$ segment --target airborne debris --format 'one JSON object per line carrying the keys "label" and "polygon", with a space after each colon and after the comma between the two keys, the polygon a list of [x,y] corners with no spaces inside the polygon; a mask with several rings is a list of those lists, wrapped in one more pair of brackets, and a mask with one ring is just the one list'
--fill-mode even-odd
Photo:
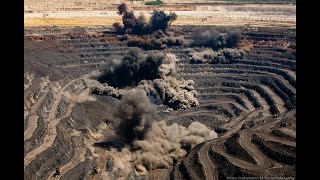
{"label": "airborne debris", "polygon": [[192,107],[198,106],[199,104],[196,98],[197,92],[194,87],[194,80],[178,80],[174,76],[176,69],[175,65],[177,60],[174,54],[154,53],[146,55],[138,48],[134,47],[135,48],[130,48],[121,60],[115,59],[111,63],[104,71],[102,75],[98,77],[98,81],[105,84],[100,84],[97,82],[93,82],[89,83],[94,92],[114,96],[112,97],[120,98],[127,88],[133,89],[136,88],[144,90],[149,98],[158,103],[162,103],[174,109],[186,109]]}
{"label": "airborne debris", "polygon": [[149,34],[155,31],[159,30],[166,31],[171,22],[176,20],[177,19],[177,15],[173,12],[172,12],[168,15],[163,11],[154,10],[148,22],[147,21],[144,15],[136,16],[134,11],[128,7],[125,3],[123,3],[118,6],[118,14],[122,16],[122,20],[123,26],[119,23],[117,22],[112,25],[116,29],[116,33],[121,34],[139,34],[137,35],[145,34]]}

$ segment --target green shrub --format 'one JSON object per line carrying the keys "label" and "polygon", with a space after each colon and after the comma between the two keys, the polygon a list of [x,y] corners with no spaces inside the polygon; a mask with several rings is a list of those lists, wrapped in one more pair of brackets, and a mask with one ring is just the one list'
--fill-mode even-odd
{"label": "green shrub", "polygon": [[154,1],[149,1],[145,2],[145,5],[161,5],[164,3],[160,0],[156,0]]}

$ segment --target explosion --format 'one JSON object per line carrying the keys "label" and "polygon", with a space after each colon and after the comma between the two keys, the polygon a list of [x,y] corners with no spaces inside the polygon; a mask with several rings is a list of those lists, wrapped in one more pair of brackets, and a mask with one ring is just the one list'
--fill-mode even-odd
{"label": "explosion", "polygon": [[153,100],[153,102],[167,105],[171,108],[176,109],[185,109],[199,105],[198,101],[196,98],[197,93],[194,87],[194,80],[179,80],[174,77],[173,76],[176,70],[176,58],[174,54],[154,53],[146,55],[138,48],[134,47],[129,49],[123,57],[122,59],[116,59],[112,61],[98,78],[98,82],[94,82],[94,80],[88,80],[87,84],[91,84],[91,87],[94,93],[109,95],[117,98],[121,98],[123,94],[129,89],[139,89],[144,90],[149,98]]}
{"label": "explosion", "polygon": [[201,29],[193,34],[191,38],[192,38],[192,41],[191,46],[196,47],[209,47],[213,49],[214,50],[218,50],[224,48],[234,48],[239,42],[241,38],[241,36],[240,32],[236,31],[227,30],[224,32],[220,32],[214,29],[210,29],[206,30]]}
{"label": "explosion", "polygon": [[177,19],[177,15],[173,12],[172,12],[168,15],[163,11],[158,11],[156,10],[152,13],[148,23],[144,15],[139,15],[141,16],[136,17],[133,10],[128,8],[126,4],[124,3],[123,3],[118,6],[118,14],[122,16],[122,20],[123,26],[120,25],[120,23],[114,23],[113,26],[118,34],[135,34],[139,35],[144,34],[149,34],[155,31],[159,30],[166,31],[168,27],[171,23]]}
{"label": "explosion", "polygon": [[144,90],[134,89],[124,93],[118,107],[118,111],[115,115],[120,118],[120,122],[116,123],[117,135],[127,144],[120,150],[116,151],[112,147],[111,153],[114,160],[121,165],[115,164],[116,168],[114,169],[133,167],[129,162],[133,162],[134,168],[137,175],[145,175],[147,171],[159,168],[168,168],[173,165],[180,158],[186,155],[187,151],[186,147],[192,148],[198,144],[217,137],[217,133],[199,122],[193,122],[187,127],[182,126],[175,123],[171,125],[167,125],[166,121],[154,121],[152,114],[152,106]]}

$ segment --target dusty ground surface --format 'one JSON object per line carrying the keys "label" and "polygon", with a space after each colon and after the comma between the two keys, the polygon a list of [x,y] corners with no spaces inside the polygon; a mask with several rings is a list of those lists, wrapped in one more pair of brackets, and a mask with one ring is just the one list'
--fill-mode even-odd
{"label": "dusty ground surface", "polygon": [[[232,26],[242,26],[246,25],[255,26],[268,26],[275,27],[279,26],[288,27],[295,27],[296,23],[296,4],[286,4],[227,4],[220,3],[222,4],[203,4],[205,5],[189,4],[183,5],[182,10],[180,5],[156,6],[150,8],[150,6],[142,6],[132,5],[137,14],[143,13],[147,18],[154,9],[164,10],[168,12],[171,11],[175,11],[179,18],[172,25],[209,25]],[[60,9],[55,11],[51,10],[38,10],[26,11],[24,17],[24,22],[25,26],[110,26],[116,21],[120,21],[121,17],[116,12],[116,6],[112,5],[105,10],[70,10]]]}
{"label": "dusty ground surface", "polygon": [[[157,115],[156,120],[165,120],[168,124],[177,123],[183,125],[187,125],[194,121],[198,121],[219,132],[219,136],[216,140],[207,141],[197,146],[170,168],[151,171],[148,176],[136,177],[133,171],[130,175],[131,179],[225,179],[229,177],[242,176],[295,177],[295,109],[287,106],[286,102],[296,95],[296,89],[295,28],[242,27],[244,37],[253,44],[253,49],[245,54],[244,58],[237,60],[231,64],[187,64],[188,54],[179,47],[167,48],[162,51],[175,54],[178,59],[177,77],[194,80],[198,93],[199,106],[187,110],[171,111],[164,111],[165,107],[157,106]],[[110,120],[115,120],[114,113],[119,100],[112,97],[93,94],[89,91],[85,81],[88,77],[103,69],[107,62],[116,57],[121,57],[128,48],[125,41],[119,41],[114,34],[106,33],[112,28],[107,27],[73,28],[67,28],[25,27],[25,67],[25,138],[25,155],[24,159],[25,179],[102,179],[115,167],[108,148],[93,144],[105,141],[114,128]],[[172,26],[168,29],[187,38],[198,27],[194,26]],[[119,170],[118,174],[114,174],[113,179],[125,179]],[[271,106],[279,112],[279,116],[272,117]],[[56,167],[61,169],[61,175],[54,175]],[[100,171],[95,174],[94,167],[99,167]],[[224,27],[214,27],[218,29]]]}

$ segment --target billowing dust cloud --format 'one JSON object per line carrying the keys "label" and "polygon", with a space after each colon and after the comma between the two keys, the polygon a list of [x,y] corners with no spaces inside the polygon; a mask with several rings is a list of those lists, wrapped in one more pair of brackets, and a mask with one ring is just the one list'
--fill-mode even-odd
{"label": "billowing dust cloud", "polygon": [[[189,43],[190,47],[194,47],[194,49],[188,47],[187,51],[189,51],[190,63],[197,64],[202,64],[206,63],[211,64],[223,64],[232,63],[236,59],[242,59],[244,55],[245,51],[243,50],[249,51],[250,49],[249,47],[239,43],[242,37],[240,32],[236,30],[230,30],[218,31],[215,29],[200,29],[194,33],[191,37],[192,41]],[[246,41],[241,41],[244,42]]]}
{"label": "billowing dust cloud", "polygon": [[[190,146],[192,148],[198,144],[211,139],[217,138],[217,134],[212,130],[208,128],[204,125],[198,122],[193,122],[187,127],[182,126],[175,123],[169,126],[167,125],[165,121],[162,121],[153,123],[150,129],[146,134],[144,140],[138,140],[133,143],[133,147],[140,148],[140,150],[136,151],[137,156],[137,160],[135,162],[136,166],[144,167],[146,170],[150,170],[158,168],[167,168],[173,165],[175,161],[187,154],[187,151],[182,147],[186,147]],[[141,173],[146,171],[140,168]]]}
{"label": "billowing dust cloud", "polygon": [[151,105],[147,96],[145,92],[139,89],[134,89],[124,93],[122,98],[120,104],[117,109],[118,110],[117,115],[121,120],[117,128],[117,134],[120,135],[125,142],[131,144],[134,140],[139,139],[143,139],[145,134],[148,130],[150,126],[150,122],[146,117],[152,110]]}
{"label": "billowing dust cloud", "polygon": [[167,77],[162,79],[158,79],[151,81],[144,80],[139,83],[138,88],[141,88],[147,92],[148,96],[154,99],[154,101],[163,103],[174,109],[186,109],[197,106],[200,104],[196,98],[197,92],[194,87],[194,83],[195,84],[193,80],[178,80],[175,78],[171,77]]}
{"label": "billowing dust cloud", "polygon": [[206,49],[202,51],[198,52],[190,52],[189,55],[190,59],[190,63],[197,64],[207,64],[205,63],[212,64],[217,64],[222,63],[220,64],[232,63],[236,59],[242,59],[244,54],[244,51],[240,49],[238,49],[225,48],[217,51],[213,51],[212,49]]}
{"label": "billowing dust cloud", "polygon": [[135,88],[144,90],[149,98],[155,103],[160,104],[164,104],[174,109],[185,109],[199,105],[198,101],[196,98],[197,92],[194,86],[195,84],[193,80],[179,80],[174,77],[173,76],[176,70],[176,58],[174,54],[154,53],[146,55],[138,48],[130,48],[121,60],[113,60],[98,79],[99,82],[94,82],[92,79],[91,82],[87,82],[91,87],[95,93],[100,94],[109,95],[120,99],[122,95],[126,90],[124,89],[131,89]]}
{"label": "billowing dust cloud", "polygon": [[146,18],[142,13],[140,16],[136,16],[133,10],[128,7],[125,3],[118,6],[118,12],[122,17],[122,25],[117,22],[112,25],[116,30],[117,36],[120,41],[128,40],[127,46],[132,47],[139,47],[145,50],[161,50],[167,47],[176,46],[181,46],[185,43],[185,39],[182,37],[177,37],[167,31],[170,24],[177,19],[177,15],[173,12],[167,14],[163,11],[154,10],[148,22]]}
{"label": "billowing dust cloud", "polygon": [[[144,91],[138,90],[132,90],[124,94],[119,105],[119,116],[121,120],[120,124],[117,128],[118,128],[117,134],[123,138],[127,138],[127,145],[121,150],[117,151],[112,148],[110,153],[114,160],[119,163],[115,163],[114,169],[123,169],[123,171],[128,171],[128,167],[134,168],[137,175],[144,175],[149,170],[160,168],[168,168],[173,165],[180,158],[186,155],[187,151],[185,147],[193,147],[200,143],[217,137],[217,134],[213,130],[198,122],[193,122],[187,127],[182,126],[175,123],[171,125],[167,125],[165,121],[152,121],[150,114],[152,111],[151,105]],[[124,132],[126,129],[128,133]]]}
{"label": "billowing dust cloud", "polygon": [[225,30],[224,32],[220,32],[215,29],[210,29],[204,30],[206,29],[202,29],[198,31],[197,31],[191,36],[192,40],[191,46],[196,47],[209,47],[215,50],[221,49],[224,48],[234,48],[239,42],[241,38],[241,33],[238,31]]}
{"label": "billowing dust cloud", "polygon": [[114,23],[113,26],[118,34],[149,34],[157,30],[159,30],[166,31],[166,30],[171,23],[171,22],[176,20],[177,19],[177,15],[173,12],[174,13],[171,12],[168,16],[164,11],[160,11],[154,10],[148,22],[144,15],[141,15],[137,17],[134,13],[134,11],[128,7],[125,3],[123,3],[118,6],[118,14],[122,16],[122,20],[123,26],[119,23]]}
{"label": "billowing dust cloud", "polygon": [[164,49],[168,47],[175,46],[181,46],[185,43],[185,39],[182,37],[176,37],[172,34],[168,33],[164,33],[162,30],[158,30],[154,36],[155,37],[148,37],[130,36],[127,37],[128,41],[128,46],[131,47],[137,46],[145,50],[160,50]]}
{"label": "billowing dust cloud", "polygon": [[117,87],[123,87],[137,85],[137,83],[144,79],[148,80],[152,80],[160,77],[159,71],[159,67],[163,62],[165,58],[164,54],[158,53],[159,54],[152,53],[147,55],[143,54],[140,48],[134,47],[129,49],[121,60],[113,60],[109,66],[105,70],[104,74],[98,78],[98,81],[102,83],[107,82],[109,85]]}

